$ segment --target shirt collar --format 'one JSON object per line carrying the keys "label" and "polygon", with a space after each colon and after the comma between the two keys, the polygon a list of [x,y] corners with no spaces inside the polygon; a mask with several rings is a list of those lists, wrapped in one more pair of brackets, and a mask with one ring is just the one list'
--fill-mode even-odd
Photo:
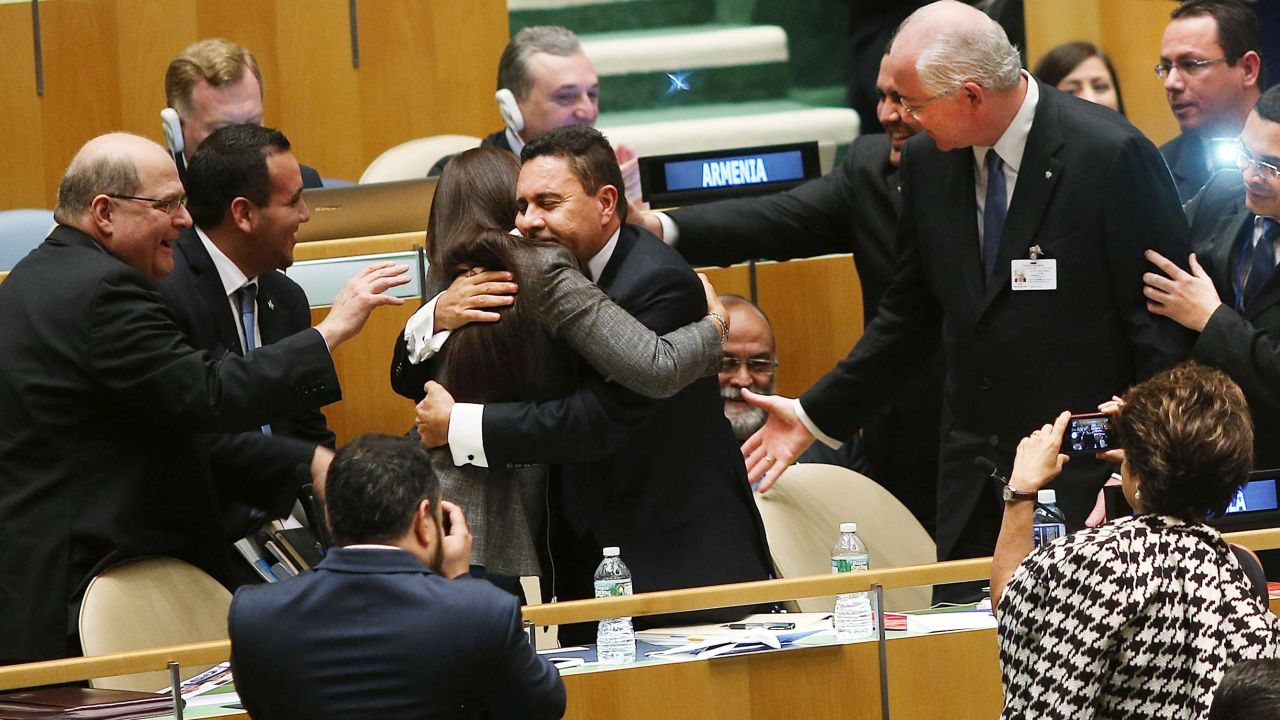
{"label": "shirt collar", "polygon": [[[1021,71],[1021,76],[1027,80],[1027,91],[1022,104],[1009,125],[993,147],[1003,162],[1016,175],[1019,170],[1033,122],[1036,108],[1039,98],[1038,82],[1025,71]],[[972,149],[979,168],[983,167],[987,151],[991,148],[974,145]]]}
{"label": "shirt collar", "polygon": [[402,548],[392,545],[369,543],[365,543],[363,544],[357,544],[342,546],[346,549],[357,550],[404,550]]}
{"label": "shirt collar", "polygon": [[597,282],[608,264],[616,248],[620,235],[621,225],[606,243],[599,252],[588,261],[588,269],[591,274],[592,280]]}
{"label": "shirt collar", "polygon": [[223,253],[201,228],[195,227],[196,233],[210,256],[218,273],[226,295],[230,296],[241,288],[250,283],[250,279],[242,272],[234,262]]}

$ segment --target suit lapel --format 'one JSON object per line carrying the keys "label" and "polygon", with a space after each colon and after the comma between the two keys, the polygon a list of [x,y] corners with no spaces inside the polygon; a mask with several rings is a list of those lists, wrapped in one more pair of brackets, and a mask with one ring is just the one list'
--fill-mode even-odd
{"label": "suit lapel", "polygon": [[[1280,302],[1280,273],[1273,275],[1261,289],[1252,302],[1247,304],[1244,314],[1246,319],[1252,321],[1264,311]],[[1249,230],[1252,231],[1254,214],[1246,212],[1246,216],[1242,223],[1249,226]],[[1236,226],[1238,231],[1234,237],[1239,238],[1245,230],[1243,226]]]}
{"label": "suit lapel", "polygon": [[259,290],[257,301],[257,320],[261,337],[261,344],[265,345],[276,342],[290,334],[286,326],[286,314],[283,306],[279,300],[279,281],[283,279],[277,276],[275,270],[259,276],[258,280]]}
{"label": "suit lapel", "polygon": [[967,148],[946,153],[943,157],[948,160],[948,170],[943,182],[945,196],[942,202],[936,205],[940,208],[963,208],[956,217],[964,218],[958,224],[951,226],[955,235],[952,242],[939,244],[949,257],[944,267],[957,269],[972,309],[977,307],[983,295],[983,270],[978,231],[973,158],[973,152]]}
{"label": "suit lapel", "polygon": [[[1234,295],[1235,285],[1233,276],[1235,271],[1236,253],[1244,226],[1254,217],[1247,209],[1220,220],[1214,225],[1212,233],[1208,236],[1206,245],[1202,245],[1203,254],[1197,251],[1197,256],[1202,266],[1205,266],[1223,301],[1234,308],[1235,299]],[[1198,249],[1193,243],[1193,252]]]}
{"label": "suit lapel", "polygon": [[236,325],[237,320],[232,313],[223,284],[212,259],[194,230],[187,230],[179,240],[179,247],[187,256],[200,298],[208,310],[220,341],[228,350],[244,355]]}
{"label": "suit lapel", "polygon": [[632,250],[638,238],[637,232],[630,224],[623,223],[617,244],[611,257],[600,277],[596,280],[596,284],[607,292],[617,279],[619,269]]}
{"label": "suit lapel", "polygon": [[1041,85],[1039,100],[1018,173],[1014,192],[1006,219],[1003,238],[992,277],[986,287],[982,308],[983,313],[998,295],[1010,287],[1010,265],[1012,260],[1027,257],[1062,171],[1062,164],[1055,156],[1064,143],[1058,123],[1056,99]]}

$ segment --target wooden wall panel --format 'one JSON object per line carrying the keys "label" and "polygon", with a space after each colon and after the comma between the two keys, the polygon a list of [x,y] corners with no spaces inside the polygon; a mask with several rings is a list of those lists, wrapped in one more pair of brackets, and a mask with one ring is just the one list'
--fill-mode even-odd
{"label": "wooden wall panel", "polygon": [[1108,52],[1116,68],[1128,118],[1159,146],[1178,134],[1178,127],[1168,107],[1161,82],[1155,76],[1152,69],[1159,59],[1160,40],[1170,12],[1175,5],[1171,0],[1030,0],[1025,3],[1029,63],[1033,66],[1043,54],[1056,45],[1074,40],[1092,41]]}
{"label": "wooden wall panel", "polygon": [[757,264],[757,301],[769,317],[775,329],[779,360],[777,392],[791,397],[803,393],[845,356],[861,336],[863,327],[860,286],[851,255],[846,254],[776,263],[766,262]]}
{"label": "wooden wall panel", "polygon": [[497,59],[509,35],[505,0],[426,2],[419,0],[379,0],[359,3],[360,69],[352,68],[347,0],[46,0],[40,4],[46,89],[44,97],[36,97],[30,4],[0,4],[0,41],[5,49],[5,62],[0,64],[0,88],[6,103],[0,122],[0,208],[52,207],[59,178],[77,148],[94,135],[123,129],[162,141],[157,113],[164,107],[163,73],[171,57],[199,38],[223,36],[250,48],[258,58],[264,78],[266,122],[288,133],[300,158],[329,177],[356,179],[378,153],[408,139],[446,132],[484,135],[501,125],[492,98]]}
{"label": "wooden wall panel", "polygon": [[0,94],[4,99],[4,109],[0,113],[0,142],[3,154],[0,171],[0,208],[53,208],[56,198],[56,185],[50,188],[44,183],[45,147],[43,125],[37,121],[42,112],[42,100],[36,93],[34,52],[30,5],[0,5],[0,45],[4,50],[4,61],[0,63]]}

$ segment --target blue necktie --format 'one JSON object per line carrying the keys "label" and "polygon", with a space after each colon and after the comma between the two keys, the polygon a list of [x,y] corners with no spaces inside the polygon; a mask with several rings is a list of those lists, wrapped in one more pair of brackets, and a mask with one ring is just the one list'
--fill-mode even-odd
{"label": "blue necktie", "polygon": [[1262,218],[1262,232],[1252,251],[1249,273],[1244,290],[1244,306],[1248,307],[1251,302],[1255,300],[1262,288],[1271,278],[1275,272],[1274,240],[1280,228],[1280,223],[1271,218]]}
{"label": "blue necktie", "polygon": [[1003,161],[992,147],[986,154],[985,161],[987,176],[986,193],[983,216],[983,239],[982,252],[986,277],[989,281],[995,272],[997,257],[999,253],[1007,211],[1006,179],[1002,171]]}
{"label": "blue necktie", "polygon": [[[257,286],[255,282],[244,286],[236,292],[240,311],[240,319],[244,337],[244,349],[246,355],[257,347],[255,334],[256,300]],[[264,434],[272,435],[270,425],[262,425],[261,429]]]}

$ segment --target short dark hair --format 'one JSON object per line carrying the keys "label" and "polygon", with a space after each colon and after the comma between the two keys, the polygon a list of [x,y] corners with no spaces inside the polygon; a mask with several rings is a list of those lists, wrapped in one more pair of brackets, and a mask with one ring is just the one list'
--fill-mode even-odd
{"label": "short dark hair", "polygon": [[1127,390],[1121,408],[1112,419],[1131,472],[1136,474],[1145,511],[1201,522],[1210,512],[1221,514],[1246,481],[1253,464],[1253,428],[1250,412],[1240,387],[1221,371],[1189,362],[1157,375]]}
{"label": "short dark hair", "polygon": [[1255,104],[1255,109],[1261,118],[1270,122],[1280,122],[1280,84],[1272,87],[1262,94],[1259,99]]}
{"label": "short dark hair", "polygon": [[244,197],[260,207],[270,202],[270,179],[266,158],[271,152],[285,152],[290,150],[290,142],[283,134],[274,129],[251,124],[237,124],[223,127],[210,134],[200,146],[192,158],[184,176],[184,185],[188,195],[188,209],[196,225],[206,229],[221,224],[235,197]]}
{"label": "short dark hair", "polygon": [[337,452],[329,468],[325,491],[326,514],[331,532],[337,544],[386,543],[399,539],[409,531],[417,508],[423,499],[429,500],[438,513],[440,495],[439,482],[431,467],[428,455],[419,442],[408,438],[366,433]]}
{"label": "short dark hair", "polygon": [[1216,20],[1218,31],[1218,42],[1224,52],[1227,65],[1233,65],[1249,51],[1261,52],[1261,36],[1260,25],[1256,15],[1250,6],[1241,0],[1186,0],[1171,12],[1170,19],[1175,20],[1190,17],[1200,17],[1209,16]]}
{"label": "short dark hair", "polygon": [[603,186],[610,185],[615,187],[618,194],[617,213],[620,220],[625,222],[627,218],[627,203],[622,175],[615,153],[605,136],[593,128],[579,125],[556,128],[529,141],[520,153],[522,163],[541,156],[559,157],[565,159],[576,178],[588,194],[595,195]]}
{"label": "short dark hair", "polygon": [[1214,694],[1207,720],[1280,720],[1280,659],[1266,658],[1241,661],[1227,670]]}
{"label": "short dark hair", "polygon": [[1118,76],[1110,59],[1105,52],[1092,43],[1084,41],[1073,41],[1056,46],[1049,51],[1038,61],[1032,74],[1046,84],[1055,87],[1082,63],[1090,58],[1097,57],[1102,61],[1108,73],[1116,94],[1118,111],[1125,115],[1122,95]]}

